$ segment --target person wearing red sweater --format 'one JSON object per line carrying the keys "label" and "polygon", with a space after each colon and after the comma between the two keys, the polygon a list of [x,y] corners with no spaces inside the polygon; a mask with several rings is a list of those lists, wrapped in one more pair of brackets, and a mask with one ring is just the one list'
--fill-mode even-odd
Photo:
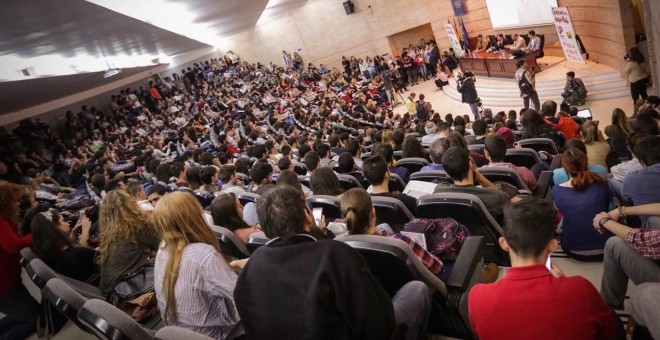
{"label": "person wearing red sweater", "polygon": [[612,310],[607,306],[594,286],[581,276],[566,277],[554,264],[550,270],[544,266],[550,254],[556,249],[558,241],[553,238],[553,222],[556,214],[553,204],[544,199],[529,198],[514,204],[507,205],[504,210],[505,225],[503,229],[504,235],[499,241],[501,247],[510,254],[512,267],[508,269],[504,278],[492,284],[479,284],[474,286],[469,294],[468,305],[470,322],[479,339],[611,339],[622,338],[623,330],[619,325]]}
{"label": "person wearing red sweater", "polygon": [[31,235],[21,236],[17,229],[20,212],[19,204],[22,198],[26,193],[26,187],[4,181],[0,181],[0,312],[5,315],[0,321],[0,339],[25,339],[35,332],[39,305],[32,297],[21,281],[21,267],[19,261],[19,253],[22,248],[31,246],[32,240]]}

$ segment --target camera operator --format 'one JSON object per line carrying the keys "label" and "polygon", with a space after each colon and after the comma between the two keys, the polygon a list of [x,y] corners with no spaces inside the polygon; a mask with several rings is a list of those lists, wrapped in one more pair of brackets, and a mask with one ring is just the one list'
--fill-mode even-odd
{"label": "camera operator", "polygon": [[467,103],[469,105],[472,112],[475,120],[480,118],[479,114],[478,105],[479,100],[475,85],[476,79],[472,72],[467,72],[464,74],[458,73],[456,80],[457,82],[457,91],[461,94],[463,103]]}

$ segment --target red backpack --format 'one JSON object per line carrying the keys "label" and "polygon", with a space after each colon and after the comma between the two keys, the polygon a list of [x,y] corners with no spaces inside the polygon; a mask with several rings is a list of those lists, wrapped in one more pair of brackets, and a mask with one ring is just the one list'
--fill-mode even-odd
{"label": "red backpack", "polygon": [[451,218],[439,218],[435,219],[413,219],[409,222],[405,224],[403,230],[407,232],[422,233],[425,235],[427,251],[445,261],[455,261],[465,240],[470,234],[467,228],[463,225]]}

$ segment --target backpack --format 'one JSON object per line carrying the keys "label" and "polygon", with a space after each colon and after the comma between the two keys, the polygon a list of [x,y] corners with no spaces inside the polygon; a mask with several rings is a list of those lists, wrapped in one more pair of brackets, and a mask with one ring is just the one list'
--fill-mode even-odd
{"label": "backpack", "polygon": [[416,218],[405,224],[403,230],[407,232],[424,233],[426,240],[427,251],[444,261],[455,261],[465,240],[470,234],[467,228],[463,225],[451,218],[421,219]]}
{"label": "backpack", "polygon": [[428,111],[426,107],[424,102],[418,100],[416,103],[416,109],[417,117],[421,120],[419,121],[424,121],[428,119]]}
{"label": "backpack", "polygon": [[518,83],[519,87],[520,90],[523,95],[527,95],[531,94],[534,90],[533,85],[527,80],[526,73],[528,72],[524,71]]}

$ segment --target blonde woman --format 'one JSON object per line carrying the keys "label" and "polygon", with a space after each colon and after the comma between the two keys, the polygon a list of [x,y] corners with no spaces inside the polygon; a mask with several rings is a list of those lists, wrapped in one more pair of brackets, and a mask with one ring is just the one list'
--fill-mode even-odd
{"label": "blonde woman", "polygon": [[134,198],[126,191],[119,189],[108,192],[100,208],[99,223],[101,243],[99,249],[100,256],[99,265],[101,269],[100,288],[103,294],[107,297],[112,293],[115,287],[125,275],[136,271],[151,261],[160,242],[160,238],[145,212],[140,208]]}
{"label": "blonde woman", "polygon": [[598,122],[590,121],[584,123],[581,130],[582,139],[587,147],[588,165],[601,165],[609,169],[606,160],[611,149],[609,144],[605,140],[598,128]]}
{"label": "blonde woman", "polygon": [[163,240],[156,257],[154,272],[155,288],[159,309],[166,324],[187,328],[216,339],[225,339],[239,321],[239,316],[234,303],[233,293],[236,285],[237,275],[232,271],[220,252],[219,242],[204,220],[202,208],[194,196],[184,192],[174,192],[163,197],[158,203],[153,213],[154,222]]}

